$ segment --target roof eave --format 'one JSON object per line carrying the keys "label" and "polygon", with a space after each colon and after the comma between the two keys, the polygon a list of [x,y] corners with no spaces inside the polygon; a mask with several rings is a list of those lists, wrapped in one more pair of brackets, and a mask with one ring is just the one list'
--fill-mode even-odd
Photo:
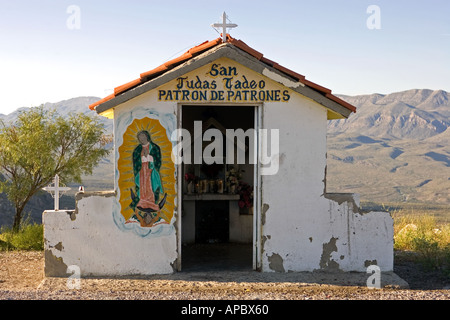
{"label": "roof eave", "polygon": [[97,105],[95,109],[98,114],[102,114],[115,107],[144,93],[154,89],[187,73],[193,71],[222,57],[226,57],[235,61],[243,65],[264,76],[270,77],[275,74],[273,80],[281,83],[294,91],[303,95],[315,101],[331,111],[329,118],[332,119],[344,118],[348,118],[352,112],[356,111],[354,107],[342,100],[331,94],[331,90],[322,87],[303,78],[295,77],[297,74],[290,76],[284,72],[280,71],[281,67],[275,68],[264,62],[265,58],[261,59],[244,51],[240,48],[230,43],[224,43],[213,47],[197,56],[193,57],[173,68],[147,81],[117,95]]}

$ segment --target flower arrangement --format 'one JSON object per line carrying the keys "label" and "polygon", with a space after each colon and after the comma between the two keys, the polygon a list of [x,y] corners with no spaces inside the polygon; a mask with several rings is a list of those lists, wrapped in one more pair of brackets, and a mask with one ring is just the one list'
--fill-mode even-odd
{"label": "flower arrangement", "polygon": [[238,186],[239,182],[242,177],[241,170],[236,170],[235,168],[231,168],[230,170],[226,172],[226,181],[227,187],[236,186]]}
{"label": "flower arrangement", "polygon": [[185,175],[185,179],[188,183],[193,182],[195,182],[197,178],[194,174],[190,173],[186,173]]}
{"label": "flower arrangement", "polygon": [[196,176],[192,173],[186,173],[185,176],[184,176],[187,183],[186,189],[187,187],[187,193],[190,194],[193,192],[194,192],[195,187],[195,183],[198,181],[198,177]]}
{"label": "flower arrangement", "polygon": [[245,182],[240,181],[238,186],[237,188],[237,192],[240,196],[240,200],[239,200],[238,204],[240,208],[252,208],[253,206],[253,187],[247,183]]}

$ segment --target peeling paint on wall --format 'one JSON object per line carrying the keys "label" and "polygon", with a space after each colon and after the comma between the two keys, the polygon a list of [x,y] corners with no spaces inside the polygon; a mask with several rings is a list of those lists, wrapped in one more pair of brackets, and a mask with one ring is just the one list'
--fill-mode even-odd
{"label": "peeling paint on wall", "polygon": [[75,221],[76,219],[77,211],[75,210],[73,210],[69,212],[68,213],[70,217],[71,221]]}
{"label": "peeling paint on wall", "polygon": [[100,196],[105,198],[114,197],[116,196],[116,192],[114,191],[96,191],[92,192],[80,192],[75,195],[75,198],[77,202],[83,199],[91,197],[96,197]]}
{"label": "peeling paint on wall", "polygon": [[280,272],[284,273],[285,271],[283,264],[283,260],[281,256],[279,254],[273,253],[272,255],[268,257],[269,264],[269,268],[274,271],[276,272]]}
{"label": "peeling paint on wall", "polygon": [[178,271],[178,259],[175,259],[171,264],[170,262],[170,266],[171,266],[174,273]]}
{"label": "peeling paint on wall", "polygon": [[62,258],[60,256],[59,258],[54,255],[53,254],[51,250],[45,250],[44,254],[45,264],[45,275],[47,276],[58,277],[66,277],[67,275],[67,266],[64,262]]}
{"label": "peeling paint on wall", "polygon": [[265,250],[265,243],[266,241],[271,239],[271,235],[265,235],[267,236],[262,236],[261,247],[261,252],[264,252]]}
{"label": "peeling paint on wall", "polygon": [[325,198],[332,200],[336,202],[340,205],[345,202],[347,202],[350,208],[351,207],[354,213],[363,213],[356,202],[352,193],[325,193]]}
{"label": "peeling paint on wall", "polygon": [[323,249],[320,262],[320,269],[322,270],[331,271],[335,271],[339,270],[339,265],[336,261],[332,260],[331,256],[332,252],[337,252],[337,249],[336,242],[338,238],[332,237],[328,243],[324,243],[323,245]]}
{"label": "peeling paint on wall", "polygon": [[62,246],[62,242],[59,242],[58,244],[54,246],[54,248],[60,251],[61,251],[65,248]]}
{"label": "peeling paint on wall", "polygon": [[365,260],[364,265],[366,268],[370,266],[371,265],[377,265],[377,260],[375,259],[373,260]]}
{"label": "peeling paint on wall", "polygon": [[272,71],[266,68],[264,70],[263,68],[262,74],[271,79],[282,84],[287,87],[293,88],[304,87],[305,85],[299,81],[292,81],[288,79],[285,77],[279,75],[279,74]]}
{"label": "peeling paint on wall", "polygon": [[270,206],[266,203],[264,203],[262,207],[261,214],[261,224],[264,225],[265,225],[266,221],[266,212],[268,211],[269,207]]}

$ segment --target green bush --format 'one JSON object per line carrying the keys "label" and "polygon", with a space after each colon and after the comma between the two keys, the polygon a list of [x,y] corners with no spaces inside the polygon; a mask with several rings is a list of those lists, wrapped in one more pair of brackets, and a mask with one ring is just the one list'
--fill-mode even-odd
{"label": "green bush", "polygon": [[448,246],[443,246],[438,236],[427,233],[422,233],[413,238],[412,243],[414,250],[420,254],[421,260],[424,265],[428,268],[433,269],[447,269],[450,267],[448,259],[450,251]]}
{"label": "green bush", "polygon": [[438,225],[433,216],[427,215],[399,215],[397,212],[394,216],[394,250],[411,251],[417,253],[418,260],[424,266],[429,269],[439,269],[450,275],[450,225],[446,224]]}
{"label": "green bush", "polygon": [[13,232],[12,228],[2,228],[0,231],[0,250],[23,250],[27,251],[36,250],[43,250],[43,225],[39,224],[27,224],[22,226],[18,232]]}

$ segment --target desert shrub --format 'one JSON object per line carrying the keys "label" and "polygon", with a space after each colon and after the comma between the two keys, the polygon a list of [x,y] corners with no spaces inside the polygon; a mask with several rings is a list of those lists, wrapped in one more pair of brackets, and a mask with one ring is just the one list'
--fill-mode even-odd
{"label": "desert shrub", "polygon": [[0,250],[43,250],[43,225],[39,224],[26,224],[21,226],[20,230],[18,232],[14,232],[12,228],[2,228],[0,231]]}
{"label": "desert shrub", "polygon": [[418,260],[427,268],[432,269],[442,269],[445,273],[450,274],[450,225],[446,224],[438,225],[434,217],[430,215],[402,215],[398,214],[393,214],[394,220],[394,249],[399,250],[412,251],[417,253]]}

